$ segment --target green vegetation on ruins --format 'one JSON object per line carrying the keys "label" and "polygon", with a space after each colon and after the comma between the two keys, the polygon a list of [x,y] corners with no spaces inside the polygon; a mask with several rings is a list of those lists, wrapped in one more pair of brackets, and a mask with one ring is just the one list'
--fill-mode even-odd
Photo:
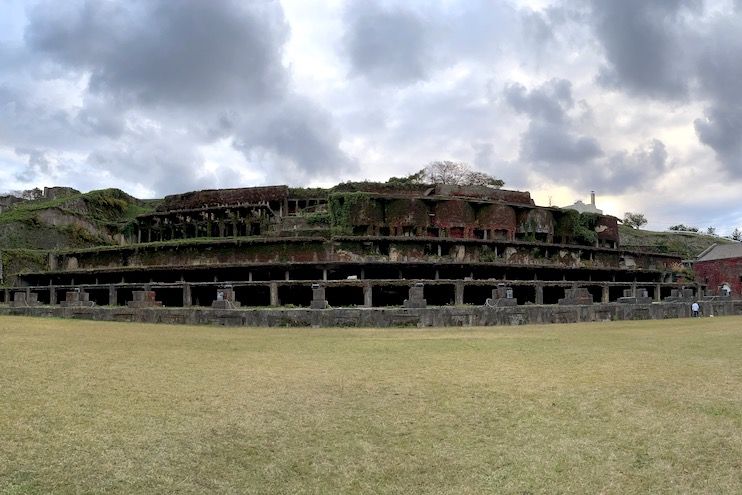
{"label": "green vegetation on ruins", "polygon": [[352,234],[352,215],[362,207],[366,206],[371,195],[365,192],[346,192],[342,193],[331,193],[328,197],[328,207],[331,223],[331,227],[333,235],[348,235]]}
{"label": "green vegetation on ruins", "polygon": [[0,214],[0,248],[33,248],[47,249],[94,246],[99,245],[116,244],[116,235],[130,235],[133,231],[136,216],[154,210],[155,202],[139,200],[117,189],[105,189],[82,193],[76,193],[52,199],[44,198],[24,201],[11,206]]}
{"label": "green vegetation on ruins", "polygon": [[742,493],[739,460],[742,456],[742,317],[729,317],[516,327],[437,329],[255,329],[175,326],[11,317],[0,317],[0,394],[4,410],[0,418],[0,493],[376,493]]}

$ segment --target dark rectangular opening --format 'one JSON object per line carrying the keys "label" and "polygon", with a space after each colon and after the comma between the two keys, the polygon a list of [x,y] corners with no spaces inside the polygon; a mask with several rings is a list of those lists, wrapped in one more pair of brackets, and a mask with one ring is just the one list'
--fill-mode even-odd
{"label": "dark rectangular opening", "polygon": [[425,285],[423,290],[424,296],[428,305],[437,306],[453,305],[455,302],[455,286],[452,284],[445,284],[439,285]]}
{"label": "dark rectangular opening", "polygon": [[325,291],[325,296],[328,303],[331,307],[363,306],[364,302],[363,287],[344,286],[346,287],[335,286],[333,287],[327,287]]}
{"label": "dark rectangular opening", "polygon": [[168,307],[183,307],[183,294],[182,289],[178,288],[157,288],[156,291],[156,300],[161,301],[163,306]]}
{"label": "dark rectangular opening", "polygon": [[463,302],[464,300],[464,304],[480,305],[484,305],[487,298],[492,298],[492,291],[493,287],[489,286],[471,285],[465,286]]}
{"label": "dark rectangular opening", "polygon": [[94,302],[98,306],[109,306],[109,292],[107,288],[105,289],[86,289],[86,291],[89,295],[89,300]]}
{"label": "dark rectangular opening", "polygon": [[129,288],[119,288],[117,291],[117,306],[126,306],[128,302],[133,300],[133,289]]}
{"label": "dark rectangular opening", "polygon": [[278,286],[279,304],[282,306],[287,306],[308,307],[312,299],[312,292],[311,285],[290,285],[286,286]]}
{"label": "dark rectangular opening", "polygon": [[408,295],[408,287],[404,286],[389,286],[385,287],[379,286],[374,286],[372,289],[372,293],[373,303],[375,307],[394,306],[401,306]]}
{"label": "dark rectangular opening", "polygon": [[609,287],[609,302],[615,302],[621,297],[623,297],[623,292],[627,287],[618,287],[612,286],[614,287]]}
{"label": "dark rectangular opening", "polygon": [[544,304],[557,304],[559,299],[564,297],[564,288],[560,287],[550,286],[544,286],[543,293]]}
{"label": "dark rectangular opening", "polygon": [[513,296],[517,301],[518,305],[523,305],[527,303],[535,303],[536,297],[536,292],[535,287],[529,286],[513,286]]}
{"label": "dark rectangular opening", "polygon": [[213,286],[191,286],[191,305],[197,306],[210,307],[212,302],[216,300],[217,292],[217,287]]}
{"label": "dark rectangular opening", "polygon": [[239,287],[235,288],[235,297],[236,301],[240,302],[242,306],[256,307],[257,306],[270,306],[270,288],[267,286],[250,285],[252,286]]}

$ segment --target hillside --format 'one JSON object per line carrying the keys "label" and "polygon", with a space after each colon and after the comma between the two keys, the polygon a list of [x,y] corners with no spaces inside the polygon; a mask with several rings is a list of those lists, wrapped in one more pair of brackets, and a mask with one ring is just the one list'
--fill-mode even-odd
{"label": "hillside", "polygon": [[139,200],[117,189],[105,189],[82,193],[75,193],[52,199],[27,200],[13,205],[0,214],[0,245],[4,249],[48,249],[121,244],[132,231],[135,216],[152,210],[154,205],[150,202]]}
{"label": "hillside", "polygon": [[714,243],[723,244],[737,242],[723,237],[691,232],[675,231],[657,232],[634,229],[624,225],[619,226],[620,243],[622,248],[656,252],[676,254],[681,256],[685,259],[692,259]]}

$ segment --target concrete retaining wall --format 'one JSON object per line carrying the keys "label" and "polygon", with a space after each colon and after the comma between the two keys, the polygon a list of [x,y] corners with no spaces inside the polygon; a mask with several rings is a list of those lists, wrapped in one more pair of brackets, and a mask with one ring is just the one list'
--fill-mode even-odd
{"label": "concrete retaining wall", "polygon": [[[420,308],[340,308],[320,310],[302,309],[244,309],[222,310],[206,308],[138,308],[110,307],[63,307],[55,306],[13,307],[0,304],[0,315],[15,315],[129,322],[262,327],[437,327],[510,325],[583,322],[615,320],[640,320],[690,317],[690,303],[622,304],[611,303],[580,306],[550,305],[528,305],[509,307],[465,306],[452,306]],[[707,301],[701,303],[702,316],[742,315],[742,301]]]}

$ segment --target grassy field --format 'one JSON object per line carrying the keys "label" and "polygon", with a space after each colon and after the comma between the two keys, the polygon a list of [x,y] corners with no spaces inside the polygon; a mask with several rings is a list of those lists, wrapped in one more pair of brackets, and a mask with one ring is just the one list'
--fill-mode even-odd
{"label": "grassy field", "polygon": [[9,493],[519,493],[742,493],[742,317],[474,329],[408,330],[335,330],[233,329],[1,317],[0,322],[0,493]]}

